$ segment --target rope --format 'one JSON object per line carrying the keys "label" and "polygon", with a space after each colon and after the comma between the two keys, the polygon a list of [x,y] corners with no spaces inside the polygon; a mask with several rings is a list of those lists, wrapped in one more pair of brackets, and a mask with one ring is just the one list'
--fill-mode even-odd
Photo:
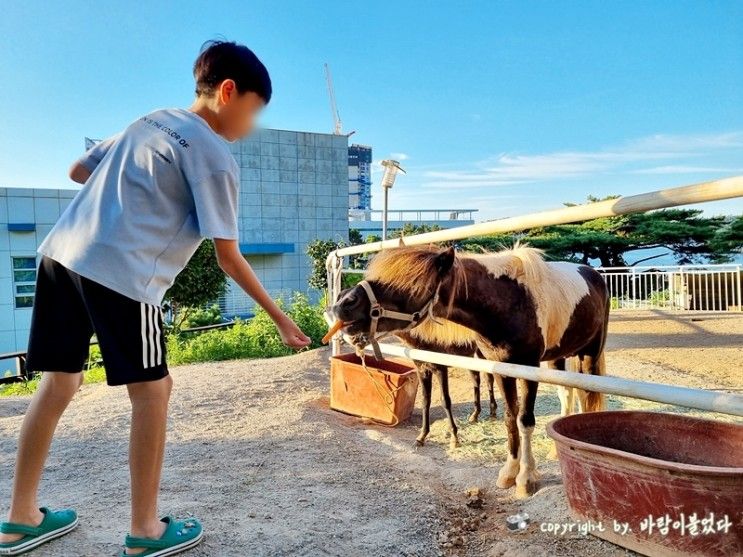
{"label": "rope", "polygon": [[381,386],[367,366],[365,360],[365,353],[361,352],[360,357],[362,366],[375,387],[376,390],[383,402],[391,414],[393,419],[393,424],[386,424],[373,418],[369,418],[373,421],[380,424],[393,427],[399,424],[399,420],[394,410],[395,398],[397,394],[405,385],[408,379],[406,377],[398,387],[387,389],[383,386]]}

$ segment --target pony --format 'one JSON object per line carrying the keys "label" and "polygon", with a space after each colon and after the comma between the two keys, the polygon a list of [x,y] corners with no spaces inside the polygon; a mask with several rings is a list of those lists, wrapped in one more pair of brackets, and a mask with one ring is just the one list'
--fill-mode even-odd
{"label": "pony", "polygon": [[[605,374],[604,352],[609,314],[609,295],[601,274],[587,266],[564,262],[545,262],[542,250],[516,245],[511,249],[481,254],[457,254],[454,249],[425,246],[400,247],[381,251],[372,258],[365,274],[365,279],[338,299],[331,309],[336,318],[344,322],[344,332],[350,336],[367,334],[372,342],[374,335],[413,330],[429,320],[444,318],[474,332],[477,349],[486,359],[536,367],[543,361],[558,369],[565,369],[566,358],[577,358],[578,372],[596,375]],[[535,424],[534,411],[538,382],[521,380],[521,390],[513,377],[497,376],[497,381],[505,402],[505,421],[508,437],[508,456],[498,474],[496,485],[500,488],[516,487],[516,497],[525,498],[532,494],[538,482],[531,440]],[[594,392],[578,392],[582,411],[598,411],[604,408],[604,395]],[[368,293],[374,292],[374,305]]]}

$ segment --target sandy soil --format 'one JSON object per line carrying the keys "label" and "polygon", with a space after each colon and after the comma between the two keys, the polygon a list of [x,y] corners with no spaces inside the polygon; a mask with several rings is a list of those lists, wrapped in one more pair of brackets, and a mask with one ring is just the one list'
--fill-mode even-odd
{"label": "sandy soil", "polygon": [[[445,556],[630,555],[628,551],[595,538],[572,534],[560,538],[539,531],[538,523],[569,521],[557,463],[544,459],[550,444],[542,432],[533,439],[542,481],[539,492],[528,501],[515,501],[508,490],[497,490],[494,477],[505,454],[503,421],[483,419],[479,424],[465,424],[472,403],[468,373],[455,369],[451,383],[463,447],[449,451],[442,411],[436,407],[429,443],[416,451],[413,446],[420,418],[418,409],[410,421],[392,430],[328,410],[327,389],[328,351],[320,350],[279,359],[226,362],[173,368],[176,387],[173,399],[161,505],[162,513],[199,516],[205,524],[207,540],[189,555],[227,557],[231,556],[322,555],[345,556]],[[116,555],[127,526],[128,476],[126,461],[128,405],[124,389],[85,385],[62,420],[42,486],[42,504],[75,506],[82,520],[78,530],[34,553],[40,557]],[[743,390],[743,317],[722,316],[661,318],[650,313],[617,314],[612,320],[608,358],[609,370],[615,375],[707,388]],[[16,440],[27,398],[0,398],[0,501],[7,502]],[[560,411],[552,386],[540,387],[538,431]],[[528,511],[534,523],[524,534],[508,534],[504,518],[520,510]],[[611,398],[610,407],[659,409],[661,405]],[[472,486],[482,489],[483,508],[469,508],[465,491]]]}

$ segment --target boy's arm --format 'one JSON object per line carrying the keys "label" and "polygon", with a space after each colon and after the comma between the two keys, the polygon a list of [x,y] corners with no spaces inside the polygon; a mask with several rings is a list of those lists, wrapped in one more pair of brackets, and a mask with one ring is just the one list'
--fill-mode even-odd
{"label": "boy's arm", "polygon": [[221,269],[236,282],[250,296],[262,307],[266,310],[269,315],[276,324],[284,343],[293,348],[301,348],[308,345],[311,341],[299,328],[277,305],[266,291],[262,285],[249,264],[240,252],[237,240],[213,238],[218,263]]}
{"label": "boy's arm", "polygon": [[92,147],[79,159],[72,165],[69,171],[69,176],[71,180],[80,184],[85,184],[86,182],[105,155],[110,149],[121,134],[120,133],[99,142]]}

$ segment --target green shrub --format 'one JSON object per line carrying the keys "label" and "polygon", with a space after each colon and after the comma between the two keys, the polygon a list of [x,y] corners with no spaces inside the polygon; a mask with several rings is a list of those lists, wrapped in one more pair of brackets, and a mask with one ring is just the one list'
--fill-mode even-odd
{"label": "green shrub", "polygon": [[102,357],[99,345],[95,344],[90,346],[88,360],[85,367],[87,369],[91,369],[97,366],[100,367],[102,361]]}
{"label": "green shrub", "polygon": [[288,315],[295,321],[302,331],[312,339],[312,343],[308,348],[316,348],[322,345],[321,339],[327,331],[328,326],[323,316],[325,304],[324,299],[315,305],[311,305],[307,296],[296,291],[293,296],[291,307],[288,311]]}
{"label": "green shrub", "polygon": [[[173,331],[166,335],[167,362],[172,365],[245,358],[263,358],[281,356],[294,353],[293,349],[286,347],[282,342],[276,326],[264,310],[259,309],[254,317],[247,321],[237,320],[231,328],[209,330],[202,333],[179,334]],[[312,305],[305,294],[295,293],[286,312],[312,340],[310,348],[315,348],[321,346],[321,339],[327,329],[323,316],[324,303]],[[85,379],[86,383],[101,382],[105,380],[105,369],[96,363],[101,359],[99,346],[95,345],[91,347]],[[26,382],[14,383],[0,387],[0,396],[32,393],[38,385],[38,377]],[[283,300],[277,300],[280,307],[284,306]]]}
{"label": "green shrub", "polygon": [[343,273],[341,279],[341,288],[344,289],[352,287],[359,283],[363,279],[363,275],[362,271],[357,273]]}
{"label": "green shrub", "polygon": [[653,291],[650,295],[648,299],[652,305],[661,307],[670,305],[670,294],[669,290],[664,289],[664,290]]}
{"label": "green shrub", "polygon": [[223,319],[218,304],[214,304],[205,308],[190,308],[181,310],[186,316],[181,324],[182,329],[206,326],[216,324],[222,323]]}
{"label": "green shrub", "polygon": [[214,330],[205,332],[196,336],[184,337],[175,334],[167,335],[167,359],[169,364],[174,365],[206,361],[216,361],[250,356],[248,345],[244,330],[246,325],[243,321],[236,321],[235,325],[229,329]]}
{"label": "green shrub", "polygon": [[[169,335],[167,341],[168,360],[172,365],[243,358],[263,358],[281,356],[291,354],[294,350],[284,345],[275,325],[267,313],[259,308],[254,317],[247,321],[237,320],[231,328],[208,331],[194,336]],[[287,313],[312,340],[311,348],[319,347],[327,326],[322,316],[323,304],[312,305],[305,294],[295,293]],[[277,300],[281,308],[284,304],[282,300]]]}

